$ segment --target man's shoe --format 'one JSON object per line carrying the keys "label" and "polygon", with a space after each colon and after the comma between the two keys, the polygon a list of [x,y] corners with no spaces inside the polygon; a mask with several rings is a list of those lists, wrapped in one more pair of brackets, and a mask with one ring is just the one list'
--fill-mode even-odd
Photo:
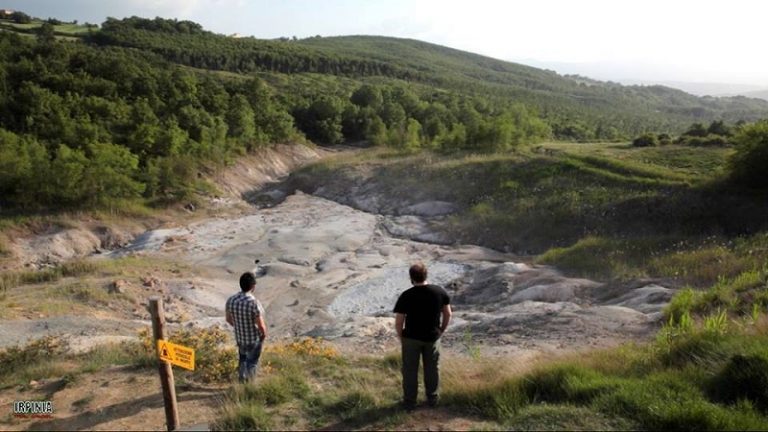
{"label": "man's shoe", "polygon": [[437,407],[439,400],[438,398],[431,398],[433,399],[428,399],[428,406],[432,408]]}
{"label": "man's shoe", "polygon": [[407,402],[403,402],[401,405],[404,410],[409,413],[413,412],[416,408],[416,404],[414,403]]}

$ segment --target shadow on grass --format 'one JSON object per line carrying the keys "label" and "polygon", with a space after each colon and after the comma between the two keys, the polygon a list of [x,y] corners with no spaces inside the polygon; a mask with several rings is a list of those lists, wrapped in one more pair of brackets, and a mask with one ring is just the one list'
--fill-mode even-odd
{"label": "shadow on grass", "polygon": [[316,429],[322,431],[345,430],[356,430],[367,426],[375,429],[390,428],[396,425],[397,422],[402,419],[406,412],[399,403],[394,403],[386,405],[359,410],[355,410],[353,415],[340,420],[334,423]]}

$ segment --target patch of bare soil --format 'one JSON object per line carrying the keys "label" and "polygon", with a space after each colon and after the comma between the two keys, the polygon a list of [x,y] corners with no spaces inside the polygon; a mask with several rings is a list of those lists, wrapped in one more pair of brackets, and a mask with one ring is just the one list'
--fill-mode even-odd
{"label": "patch of bare soil", "polygon": [[[8,416],[0,424],[0,430],[166,430],[164,405],[157,370],[134,370],[123,367],[116,367],[77,377],[74,382],[66,382],[61,379],[37,382],[24,389],[11,389],[0,392],[0,407],[10,407],[16,400],[52,400],[54,413],[51,419],[27,419]],[[222,386],[191,386],[182,384],[176,386],[180,420],[183,427],[208,422],[214,419],[225,390]]]}

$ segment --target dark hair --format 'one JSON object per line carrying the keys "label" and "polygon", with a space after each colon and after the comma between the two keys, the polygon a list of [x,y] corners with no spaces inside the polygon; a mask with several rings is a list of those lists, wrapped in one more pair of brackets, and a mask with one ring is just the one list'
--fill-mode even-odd
{"label": "dark hair", "polygon": [[239,283],[242,291],[245,292],[250,291],[256,284],[256,278],[253,272],[246,272],[241,275]]}
{"label": "dark hair", "polygon": [[414,283],[422,283],[426,281],[427,277],[427,269],[425,265],[421,263],[418,263],[411,266],[409,270],[410,279]]}

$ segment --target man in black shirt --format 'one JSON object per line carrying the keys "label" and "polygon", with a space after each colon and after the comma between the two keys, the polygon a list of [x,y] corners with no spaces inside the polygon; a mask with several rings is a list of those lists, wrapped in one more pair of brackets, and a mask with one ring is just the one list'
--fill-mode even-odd
{"label": "man in black shirt", "polygon": [[427,284],[427,270],[424,264],[418,263],[410,267],[409,271],[412,287],[401,294],[394,308],[396,316],[396,330],[402,346],[403,403],[406,410],[413,410],[416,405],[418,390],[418,379],[419,359],[422,358],[424,370],[424,382],[427,399],[430,406],[436,406],[438,401],[440,344],[439,340],[449,324],[452,313],[448,294],[441,286]]}

